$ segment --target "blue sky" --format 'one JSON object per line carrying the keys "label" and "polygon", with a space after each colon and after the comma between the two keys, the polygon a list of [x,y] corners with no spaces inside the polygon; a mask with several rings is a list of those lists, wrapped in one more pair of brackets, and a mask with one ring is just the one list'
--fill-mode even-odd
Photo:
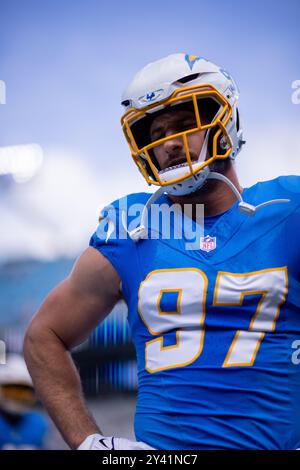
{"label": "blue sky", "polygon": [[300,77],[300,63],[299,58],[300,30],[299,25],[300,3],[292,0],[280,3],[267,0],[246,2],[238,0],[206,2],[192,0],[188,2],[167,0],[147,2],[135,1],[122,2],[118,1],[51,0],[33,1],[1,0],[0,55],[0,78],[7,83],[7,107],[1,109],[1,126],[0,145],[36,140],[43,145],[79,146],[92,160],[99,160],[98,149],[111,140],[122,139],[118,121],[120,113],[119,99],[123,89],[136,71],[146,63],[169,53],[180,51],[200,54],[228,69],[236,79],[241,91],[241,104],[244,117],[252,127],[268,120],[278,122],[284,112],[286,119],[299,118],[300,110],[291,104],[291,82]]}
{"label": "blue sky", "polygon": [[[239,157],[238,170],[245,185],[283,173],[300,173],[298,135],[300,124],[300,105],[293,105],[291,99],[291,83],[300,78],[300,30],[299,25],[300,1],[292,0],[278,3],[270,0],[245,2],[234,0],[209,2],[198,0],[183,1],[169,0],[146,2],[139,1],[53,0],[33,1],[1,0],[0,57],[0,79],[5,81],[7,89],[7,104],[0,107],[0,146],[37,142],[44,150],[47,164],[59,171],[66,171],[60,197],[65,197],[68,178],[72,178],[72,165],[84,166],[86,172],[81,186],[82,198],[97,211],[101,204],[129,192],[147,189],[130,158],[119,124],[121,112],[120,99],[123,89],[137,70],[148,62],[174,52],[184,52],[204,56],[229,70],[237,81],[241,92],[241,108],[247,145]],[[34,182],[18,190],[18,194],[33,200]],[[85,181],[90,181],[94,188],[84,195]],[[60,161],[65,159],[71,163],[60,168]],[[44,178],[50,188],[49,178],[45,172]],[[51,188],[44,197],[51,198]]]}

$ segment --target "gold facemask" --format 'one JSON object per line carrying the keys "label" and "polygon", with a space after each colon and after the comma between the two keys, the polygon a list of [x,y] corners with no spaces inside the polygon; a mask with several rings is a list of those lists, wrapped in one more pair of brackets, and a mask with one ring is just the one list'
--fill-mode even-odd
{"label": "gold facemask", "polygon": [[[229,102],[216,88],[209,84],[201,84],[178,89],[167,99],[160,102],[151,104],[141,110],[133,108],[131,108],[122,116],[121,121],[122,128],[130,148],[133,159],[148,184],[153,184],[159,186],[165,186],[178,183],[198,173],[200,170],[218,159],[226,159],[231,154],[233,146],[227,131],[226,126],[232,115],[232,108]],[[148,121],[158,112],[167,107],[181,104],[188,103],[192,104],[195,115],[196,127],[161,138],[152,142],[143,138]],[[187,162],[187,172],[182,176],[167,182],[163,181],[159,175],[159,168],[155,167],[153,156],[153,149],[174,138],[182,138]],[[213,129],[215,131],[210,131],[212,136],[211,147],[208,157],[204,162],[192,163],[187,139],[188,135],[204,130]],[[201,113],[198,105],[201,100],[211,98],[219,107],[218,111],[210,123],[204,124],[201,120]],[[220,147],[220,140],[222,144]]]}

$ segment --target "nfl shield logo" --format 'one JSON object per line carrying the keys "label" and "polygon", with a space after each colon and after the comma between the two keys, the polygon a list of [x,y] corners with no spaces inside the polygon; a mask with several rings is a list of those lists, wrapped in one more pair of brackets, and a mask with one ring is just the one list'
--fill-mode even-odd
{"label": "nfl shield logo", "polygon": [[208,252],[216,249],[216,237],[212,237],[208,235],[204,237],[201,237],[200,240],[200,248],[203,252],[204,251]]}

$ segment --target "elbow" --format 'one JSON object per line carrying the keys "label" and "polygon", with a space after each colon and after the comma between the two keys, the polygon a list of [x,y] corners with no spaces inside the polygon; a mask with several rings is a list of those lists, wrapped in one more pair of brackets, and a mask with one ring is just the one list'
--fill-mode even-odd
{"label": "elbow", "polygon": [[47,328],[44,323],[34,318],[31,322],[27,329],[25,333],[23,344],[23,352],[25,360],[27,364],[28,368],[30,368],[31,364],[36,362],[44,356],[47,350],[49,343],[53,342],[52,336]]}
{"label": "elbow", "polygon": [[28,327],[25,333],[23,344],[23,352],[25,360],[28,366],[31,356],[35,356],[33,351],[37,348],[38,348],[39,343],[41,343],[40,339],[41,335],[40,329],[31,322],[31,323]]}
{"label": "elbow", "polygon": [[49,354],[55,356],[61,352],[67,350],[64,344],[53,330],[43,321],[39,318],[35,317],[31,322],[25,333],[23,344],[23,352],[26,363],[29,370],[34,366],[43,366],[49,359]]}

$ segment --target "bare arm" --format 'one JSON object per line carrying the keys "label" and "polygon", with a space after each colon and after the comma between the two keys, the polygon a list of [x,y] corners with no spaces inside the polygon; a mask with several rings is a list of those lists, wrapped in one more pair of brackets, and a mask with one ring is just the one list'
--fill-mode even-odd
{"label": "bare arm", "polygon": [[42,305],[30,324],[26,333],[24,344],[24,355],[37,392],[64,438],[71,448],[77,448],[84,439],[90,434],[101,432],[91,416],[84,402],[82,394],[80,380],[68,349],[84,341],[97,324],[103,320],[120,298],[120,278],[108,260],[93,248],[88,248],[78,259],[69,277],[51,292]]}

